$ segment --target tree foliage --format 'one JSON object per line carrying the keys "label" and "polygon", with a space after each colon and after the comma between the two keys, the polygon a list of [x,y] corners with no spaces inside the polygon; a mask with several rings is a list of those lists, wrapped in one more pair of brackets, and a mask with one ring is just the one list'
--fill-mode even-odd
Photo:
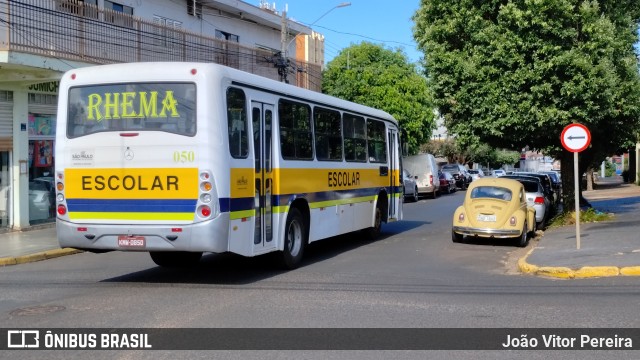
{"label": "tree foliage", "polygon": [[626,143],[635,142],[640,122],[640,80],[638,74],[637,57],[632,44],[637,41],[637,21],[640,17],[640,2],[631,0],[423,0],[415,16],[414,36],[425,56],[425,69],[436,107],[443,116],[449,132],[456,134],[462,143],[483,142],[497,148],[520,150],[526,146],[562,160],[562,169],[572,169],[571,154],[561,149],[560,136],[563,128],[574,121],[589,127],[592,137],[592,146],[580,154],[582,167],[602,160]]}
{"label": "tree foliage", "polygon": [[428,94],[425,78],[418,71],[415,65],[408,62],[406,56],[399,50],[394,51],[371,43],[363,42],[344,49],[328,64],[323,76],[323,92],[340,98],[383,110],[389,113],[397,119],[403,131],[411,153],[415,153],[421,143],[429,139],[435,124],[433,110]]}

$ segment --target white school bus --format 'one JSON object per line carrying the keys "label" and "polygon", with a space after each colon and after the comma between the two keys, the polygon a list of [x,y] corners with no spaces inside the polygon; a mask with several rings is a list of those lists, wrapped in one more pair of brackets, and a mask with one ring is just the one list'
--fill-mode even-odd
{"label": "white school bus", "polygon": [[362,229],[367,236],[377,237],[382,223],[402,219],[402,189],[400,177],[399,128],[394,118],[385,112],[215,64],[173,62],[169,63],[136,63],[95,66],[68,71],[61,79],[57,127],[55,176],[56,180],[57,234],[60,246],[99,252],[114,250],[149,252],[154,262],[162,266],[185,266],[196,263],[204,252],[218,253],[229,252],[251,257],[276,251],[287,268],[298,267],[307,243]]}

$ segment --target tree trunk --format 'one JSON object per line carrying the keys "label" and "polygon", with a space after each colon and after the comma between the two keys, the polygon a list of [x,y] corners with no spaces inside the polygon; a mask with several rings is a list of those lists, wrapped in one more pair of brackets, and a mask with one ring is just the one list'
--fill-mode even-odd
{"label": "tree trunk", "polygon": [[587,191],[591,191],[594,189],[593,186],[594,183],[593,178],[594,180],[593,175],[594,171],[592,167],[588,167],[586,173],[586,189]]}
{"label": "tree trunk", "polygon": [[561,169],[562,191],[562,211],[566,212],[575,210],[574,185],[574,176],[573,155],[574,154],[566,150],[563,150],[561,156]]}

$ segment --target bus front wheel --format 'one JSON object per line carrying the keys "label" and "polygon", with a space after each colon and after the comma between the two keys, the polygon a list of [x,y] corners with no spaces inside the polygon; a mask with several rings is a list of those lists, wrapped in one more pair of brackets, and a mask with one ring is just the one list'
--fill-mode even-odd
{"label": "bus front wheel", "polygon": [[282,254],[282,261],[284,266],[288,269],[294,269],[298,267],[302,258],[306,242],[307,232],[304,220],[302,215],[298,209],[293,207],[291,208],[287,217],[285,231],[284,248]]}
{"label": "bus front wheel", "polygon": [[150,255],[153,261],[158,265],[164,267],[188,267],[195,266],[199,261],[202,255],[202,252],[193,252],[171,251],[151,251]]}

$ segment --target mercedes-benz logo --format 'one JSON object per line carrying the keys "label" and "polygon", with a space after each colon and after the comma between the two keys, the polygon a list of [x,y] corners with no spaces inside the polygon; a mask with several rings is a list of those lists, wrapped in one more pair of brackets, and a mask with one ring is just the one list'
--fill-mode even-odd
{"label": "mercedes-benz logo", "polygon": [[134,153],[131,149],[127,148],[124,153],[124,158],[127,160],[132,160],[134,157]]}

